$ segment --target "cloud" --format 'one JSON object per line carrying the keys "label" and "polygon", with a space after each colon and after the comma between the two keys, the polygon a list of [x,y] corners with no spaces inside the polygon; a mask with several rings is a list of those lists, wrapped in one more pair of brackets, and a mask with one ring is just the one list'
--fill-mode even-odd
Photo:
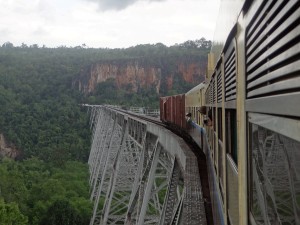
{"label": "cloud", "polygon": [[43,27],[39,27],[31,33],[36,36],[45,36],[49,34],[46,29],[43,28]]}
{"label": "cloud", "polygon": [[92,1],[96,2],[99,4],[100,10],[106,11],[109,10],[118,10],[116,11],[122,10],[135,3],[139,1],[157,2],[166,1],[164,0],[89,0]]}
{"label": "cloud", "polygon": [[177,43],[181,43],[187,40],[194,40],[203,37],[207,39],[212,39],[214,33],[215,21],[217,17],[219,0],[105,0],[33,0],[33,4],[25,4],[23,0],[18,0],[10,1],[0,0],[0,45],[6,41],[10,41],[16,46],[26,43],[27,45],[36,44],[40,46],[44,44],[49,47],[54,47],[63,45],[70,46],[76,46],[85,43],[91,47],[97,47],[122,48],[142,44],[161,42],[168,46]]}

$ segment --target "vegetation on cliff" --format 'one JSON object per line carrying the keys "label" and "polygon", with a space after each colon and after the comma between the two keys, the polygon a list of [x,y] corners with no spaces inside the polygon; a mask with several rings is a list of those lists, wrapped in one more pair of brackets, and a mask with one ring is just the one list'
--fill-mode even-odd
{"label": "vegetation on cliff", "polygon": [[[162,44],[150,45],[141,45],[126,49],[88,49],[81,47],[71,48],[61,47],[53,49],[44,47],[40,48],[36,45],[15,47],[6,42],[0,49],[0,133],[4,135],[8,142],[13,144],[21,151],[17,162],[4,159],[0,159],[0,224],[29,224],[33,225],[44,224],[60,224],[56,221],[61,221],[65,224],[87,224],[91,211],[91,206],[88,195],[88,170],[86,164],[90,147],[90,134],[86,110],[79,104],[86,103],[102,104],[101,103],[158,106],[158,95],[153,88],[138,90],[135,94],[125,89],[116,90],[115,83],[111,79],[99,84],[95,92],[85,96],[72,86],[73,81],[89,66],[100,61],[138,59],[152,65],[158,64],[166,73],[173,69],[172,65],[179,59],[188,61],[192,57],[204,58],[210,46],[210,42],[203,39],[195,42],[189,41],[179,45],[167,47]],[[178,76],[173,89],[161,94],[175,93],[184,91],[191,87]],[[14,217],[8,214],[14,211]],[[63,213],[58,209],[64,209]],[[12,222],[14,218],[17,222]]]}
{"label": "vegetation on cliff", "polygon": [[[135,105],[153,107],[158,107],[158,97],[186,92],[197,84],[204,80],[205,72],[206,74],[207,55],[211,46],[211,42],[203,38],[195,41],[187,41],[183,43],[168,47],[160,43],[153,45],[140,45],[125,49],[113,49],[108,55],[110,56],[103,59],[101,58],[85,70],[81,71],[80,75],[76,77],[73,82],[76,88],[83,90],[88,98],[86,101],[92,104],[106,103],[104,104]],[[149,70],[150,67],[153,76],[153,70],[160,71],[158,81],[154,81],[152,84],[136,85],[139,81],[132,79],[128,82],[123,82],[123,85],[118,85],[116,78],[109,77],[121,73],[125,80],[129,72],[135,79],[139,79],[138,72]],[[96,72],[91,70],[102,66],[106,66],[103,72],[108,78],[103,82],[98,83],[99,77],[91,77],[91,74]],[[191,65],[195,65],[199,71],[194,74],[191,82],[185,79],[183,70]],[[116,68],[119,69],[117,72],[112,70]],[[137,71],[129,71],[135,68]],[[92,82],[94,87],[90,87]],[[109,68],[112,71],[107,72]],[[193,71],[188,72],[193,74]]]}

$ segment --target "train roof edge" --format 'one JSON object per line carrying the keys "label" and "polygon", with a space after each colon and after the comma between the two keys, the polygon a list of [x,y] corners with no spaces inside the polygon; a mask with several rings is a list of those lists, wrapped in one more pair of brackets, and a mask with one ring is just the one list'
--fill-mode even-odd
{"label": "train roof edge", "polygon": [[207,80],[212,75],[217,64],[220,58],[220,56],[226,46],[226,42],[229,36],[233,34],[236,26],[237,20],[244,7],[248,1],[246,0],[221,0],[218,17],[213,39],[212,44],[211,50],[208,57]]}

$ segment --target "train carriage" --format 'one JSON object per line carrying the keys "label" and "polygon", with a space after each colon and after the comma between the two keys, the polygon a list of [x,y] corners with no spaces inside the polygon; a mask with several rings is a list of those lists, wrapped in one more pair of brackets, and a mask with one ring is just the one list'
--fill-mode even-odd
{"label": "train carriage", "polygon": [[[209,64],[207,80],[185,94],[185,113],[191,113],[191,120],[186,128],[195,141],[202,149],[206,155],[209,174],[214,224],[237,225],[269,225],[278,224],[285,225],[300,224],[300,93],[300,1],[293,0],[287,1],[280,0],[260,1],[235,1],[225,0],[221,2],[220,16],[211,53],[208,58]],[[201,106],[206,106],[206,115],[202,115],[199,111]],[[211,117],[211,124],[203,123],[206,117]],[[177,111],[172,110],[168,113],[175,115]],[[178,123],[170,119],[169,123]]]}
{"label": "train carriage", "polygon": [[177,128],[184,129],[186,128],[185,104],[185,94],[179,94],[179,95],[163,97],[160,98],[160,119],[164,122],[175,125]]}
{"label": "train carriage", "polygon": [[[187,130],[190,135],[195,142],[202,148],[203,148],[203,128],[204,124],[205,116],[200,113],[199,114],[200,107],[204,105],[204,96],[206,84],[203,82],[198,85],[189,91],[185,94],[185,112],[186,114],[191,113],[191,118],[189,122],[188,120],[187,126]],[[201,134],[200,138],[199,134]]]}

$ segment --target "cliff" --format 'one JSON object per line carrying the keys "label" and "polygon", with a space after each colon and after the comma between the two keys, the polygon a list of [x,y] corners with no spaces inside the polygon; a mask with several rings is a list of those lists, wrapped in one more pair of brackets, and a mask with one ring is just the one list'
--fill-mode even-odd
{"label": "cliff", "polygon": [[126,88],[133,92],[135,92],[140,88],[155,87],[157,91],[159,91],[161,75],[161,70],[162,69],[148,66],[141,66],[136,62],[128,62],[125,64],[114,61],[110,63],[97,63],[90,66],[87,70],[83,70],[80,75],[78,79],[75,80],[75,86],[79,88],[79,90],[86,94],[90,93],[94,91],[98,83],[104,82],[110,79],[114,79],[118,89]]}
{"label": "cliff", "polygon": [[135,93],[140,89],[146,89],[153,88],[157,93],[161,93],[162,88],[167,88],[167,90],[171,90],[173,88],[176,77],[180,76],[180,80],[190,84],[196,84],[204,80],[206,68],[205,66],[206,62],[195,62],[197,61],[188,62],[178,61],[175,65],[171,66],[169,65],[163,66],[163,64],[158,66],[150,63],[141,62],[138,60],[116,60],[112,61],[100,62],[91,65],[91,66],[81,71],[81,74],[73,81],[73,85],[86,95],[95,91],[96,85],[109,79],[113,79],[117,88],[122,89]]}

